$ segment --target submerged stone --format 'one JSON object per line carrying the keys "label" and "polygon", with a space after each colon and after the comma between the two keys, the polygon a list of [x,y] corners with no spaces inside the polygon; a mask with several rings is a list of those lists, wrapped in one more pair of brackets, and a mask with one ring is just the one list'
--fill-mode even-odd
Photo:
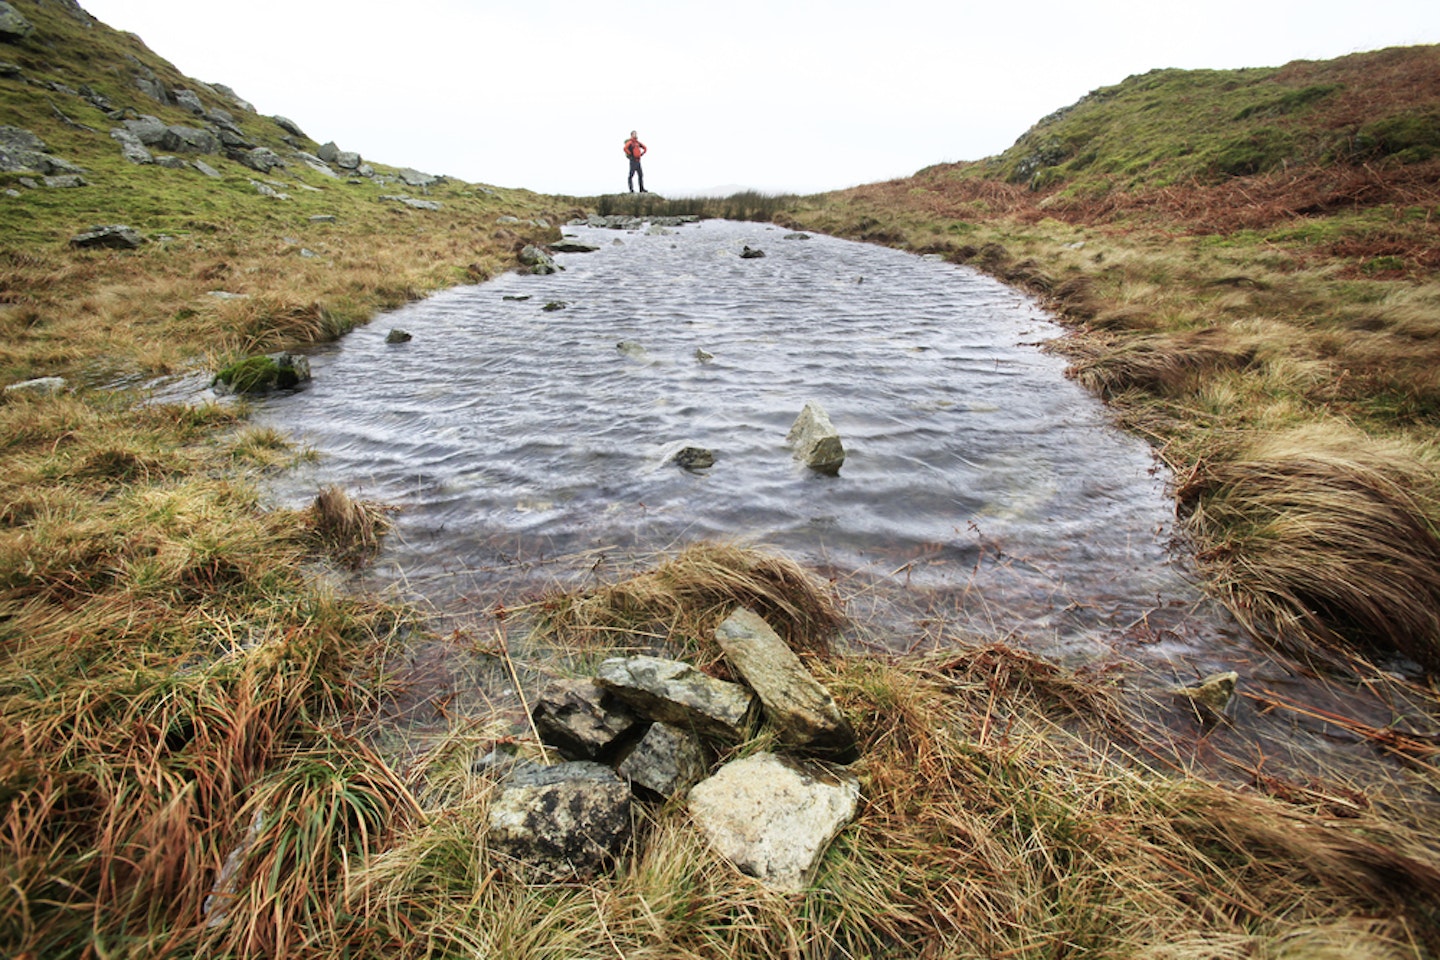
{"label": "submerged stone", "polygon": [[824,409],[818,402],[808,401],[792,425],[786,439],[791,446],[795,458],[817,472],[837,474],[846,456],[840,437]]}
{"label": "submerged stone", "polygon": [[1194,686],[1182,686],[1172,691],[1178,696],[1189,700],[1215,717],[1226,716],[1233,701],[1238,681],[1238,673],[1233,670],[1211,674]]}

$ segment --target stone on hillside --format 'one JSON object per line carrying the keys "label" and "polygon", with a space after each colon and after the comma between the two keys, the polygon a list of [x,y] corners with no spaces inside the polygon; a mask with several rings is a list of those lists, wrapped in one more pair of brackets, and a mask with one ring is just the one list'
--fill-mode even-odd
{"label": "stone on hillside", "polygon": [[845,452],[840,438],[823,407],[815,401],[808,401],[787,434],[787,443],[791,445],[794,457],[818,472],[836,474],[844,462]]}
{"label": "stone on hillside", "polygon": [[77,248],[97,248],[130,249],[138,248],[145,242],[144,238],[131,227],[124,225],[96,225],[86,231],[71,238],[68,244]]}
{"label": "stone on hillside", "polygon": [[284,131],[296,137],[308,139],[302,130],[294,122],[285,117],[278,115],[274,115],[270,119]]}
{"label": "stone on hillside", "polygon": [[0,40],[12,41],[26,38],[34,32],[34,28],[10,3],[0,0]]}
{"label": "stone on hillside", "polygon": [[333,224],[338,222],[338,218],[334,215],[316,215],[309,217],[309,222],[314,223],[318,223]]}
{"label": "stone on hillside", "polygon": [[168,128],[164,122],[154,116],[142,115],[135,119],[127,119],[122,122],[123,127],[140,140],[144,146],[159,146],[164,139]]}
{"label": "stone on hillside", "polygon": [[160,143],[161,147],[168,151],[179,153],[192,153],[211,154],[219,152],[220,143],[215,134],[205,130],[177,125],[166,127],[165,134]]}
{"label": "stone on hillside", "polygon": [[158,102],[165,105],[169,105],[169,97],[163,84],[153,76],[140,75],[134,78],[135,85],[139,90]]}
{"label": "stone on hillside", "polygon": [[204,114],[205,118],[212,123],[229,127],[233,127],[235,123],[235,119],[233,115],[223,108],[217,107],[208,111]]}
{"label": "stone on hillside", "polygon": [[183,170],[188,168],[187,162],[181,158],[168,155],[154,157],[154,163],[159,166],[170,169]]}
{"label": "stone on hillside", "polygon": [[783,745],[849,764],[859,758],[854,730],[845,718],[831,695],[809,672],[793,651],[760,616],[742,607],[733,613],[716,630],[716,639],[730,664],[761,699],[766,719],[773,725]]}
{"label": "stone on hillside", "polygon": [[358,171],[362,165],[363,159],[359,152],[349,151],[340,151],[334,161],[337,166],[344,170]]}
{"label": "stone on hillside", "polygon": [[570,762],[546,767],[524,766],[517,768],[500,788],[489,810],[487,843],[489,850],[534,869],[540,876],[555,880],[595,877],[622,856],[632,837],[631,788],[608,767],[593,762]]}
{"label": "stone on hillside", "polygon": [[[356,175],[363,177],[370,178],[375,176],[374,168],[369,164],[362,162],[355,170]],[[351,180],[352,183],[359,183],[360,181]]]}
{"label": "stone on hillside", "polygon": [[742,871],[774,889],[786,892],[803,892],[829,844],[855,815],[860,794],[859,781],[846,771],[834,771],[816,763],[805,763],[763,752],[722,766],[714,775],[692,787],[688,802],[690,817],[715,850]]}
{"label": "stone on hillside", "polygon": [[6,386],[3,391],[7,395],[36,397],[48,397],[57,395],[65,390],[68,382],[62,377],[42,377],[15,383]]}
{"label": "stone on hillside", "polygon": [[42,179],[47,188],[56,189],[69,189],[87,186],[88,182],[82,176],[70,174],[72,175],[47,176]]}
{"label": "stone on hillside", "polygon": [[600,250],[600,246],[571,237],[566,237],[555,243],[550,244],[550,248],[556,252],[568,253],[577,252],[592,252]]}
{"label": "stone on hillside", "polygon": [[197,116],[205,117],[206,112],[205,107],[196,93],[187,89],[173,91],[173,100],[177,106]]}
{"label": "stone on hillside", "polygon": [[562,679],[552,683],[540,694],[531,713],[537,732],[543,742],[557,749],[565,759],[611,761],[624,740],[636,732],[643,722],[617,698],[590,679]]}
{"label": "stone on hillside", "polygon": [[22,128],[7,126],[0,126],[0,172],[36,171],[42,173],[50,173],[49,164],[50,159],[45,142],[31,132]]}
{"label": "stone on hillside", "polygon": [[0,61],[0,78],[8,79],[17,78],[23,75],[23,70],[19,65],[9,61]]}
{"label": "stone on hillside", "polygon": [[219,94],[227,98],[234,104],[243,110],[254,113],[254,109],[253,105],[241,97],[231,88],[224,84],[216,83],[209,85]]}
{"label": "stone on hillside", "polygon": [[264,147],[257,147],[238,155],[239,161],[248,167],[262,173],[269,173],[273,168],[286,166],[284,162],[272,149]]}
{"label": "stone on hillside", "polygon": [[153,157],[138,137],[126,128],[115,128],[110,131],[110,136],[118,142],[126,160],[136,164],[148,164],[153,162]]}
{"label": "stone on hillside", "polygon": [[224,127],[220,127],[217,133],[217,137],[227,154],[234,156],[256,148],[256,144],[237,130]]}
{"label": "stone on hillside", "polygon": [[248,181],[256,190],[260,195],[279,200],[290,200],[289,195],[267,184],[252,179]]}
{"label": "stone on hillside", "polygon": [[404,168],[397,171],[397,176],[406,184],[413,187],[427,187],[440,181],[438,177],[411,168]]}
{"label": "stone on hillside", "polygon": [[338,178],[339,175],[319,156],[300,151],[295,153],[295,157],[304,163],[308,167],[325,176],[332,178]]}
{"label": "stone on hillside", "polygon": [[631,782],[668,799],[688,789],[704,777],[706,770],[704,747],[698,737],[688,731],[669,724],[657,722],[652,724],[641,739],[616,767],[617,773]]}
{"label": "stone on hillside", "polygon": [[205,176],[212,179],[221,179],[222,175],[219,171],[202,161],[197,159],[191,162],[191,165]]}
{"label": "stone on hillside", "polygon": [[333,164],[340,150],[334,141],[329,141],[319,147],[316,154],[322,161]]}
{"label": "stone on hillside", "polygon": [[753,724],[756,702],[753,693],[741,685],[712,678],[686,663],[649,656],[636,656],[627,658],[611,658],[602,662],[597,671],[597,681],[640,713],[650,718],[680,726],[721,741],[734,742],[746,739]]}

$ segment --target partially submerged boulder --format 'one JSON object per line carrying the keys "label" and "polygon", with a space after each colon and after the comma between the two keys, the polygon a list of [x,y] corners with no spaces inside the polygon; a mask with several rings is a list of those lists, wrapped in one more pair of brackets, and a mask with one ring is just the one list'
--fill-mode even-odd
{"label": "partially submerged boulder", "polygon": [[524,245],[518,255],[519,261],[530,268],[530,273],[538,275],[546,275],[555,273],[558,268],[550,254],[538,246],[531,244]]}
{"label": "partially submerged boulder", "polygon": [[262,394],[275,389],[290,389],[310,380],[311,376],[308,358],[286,352],[261,356],[248,357],[221,370],[212,381],[212,386],[223,386],[236,393],[253,394]]}
{"label": "partially submerged boulder", "polygon": [[824,409],[818,402],[808,401],[793,423],[787,435],[787,443],[791,445],[794,457],[810,468],[820,473],[837,474],[845,459],[846,454],[838,432],[834,427]]}
{"label": "partially submerged boulder", "polygon": [[830,842],[855,816],[861,791],[855,775],[813,762],[802,762],[765,752],[729,763],[691,790],[688,803],[692,821],[720,855],[765,885],[784,892],[804,891]]}

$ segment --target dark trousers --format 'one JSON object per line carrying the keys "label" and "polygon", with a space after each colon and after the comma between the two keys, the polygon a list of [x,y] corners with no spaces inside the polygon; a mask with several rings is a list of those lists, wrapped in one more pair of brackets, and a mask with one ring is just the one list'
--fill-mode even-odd
{"label": "dark trousers", "polygon": [[637,175],[639,176],[639,187],[641,192],[645,192],[643,177],[643,172],[640,159],[632,157],[629,160],[629,174],[627,181],[630,191],[634,192],[634,180]]}

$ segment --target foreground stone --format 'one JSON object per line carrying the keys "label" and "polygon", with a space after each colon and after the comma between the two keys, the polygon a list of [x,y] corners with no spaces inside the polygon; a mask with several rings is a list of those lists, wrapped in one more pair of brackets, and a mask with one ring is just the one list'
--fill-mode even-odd
{"label": "foreground stone", "polygon": [[702,778],[706,772],[704,747],[698,737],[686,730],[664,723],[652,724],[636,746],[616,767],[617,772],[632,783],[668,799],[682,793]]}
{"label": "foreground stone", "polygon": [[859,758],[855,733],[831,695],[809,672],[791,649],[760,616],[744,608],[735,611],[717,629],[716,638],[728,661],[760,698],[767,719],[775,728],[780,742],[788,746],[847,764]]}
{"label": "foreground stone", "polygon": [[642,722],[615,697],[589,679],[561,679],[553,682],[543,690],[531,712],[537,732],[544,743],[553,747],[568,760],[607,760],[613,756],[621,740],[638,731]]}
{"label": "foreground stone", "polygon": [[716,458],[713,452],[706,448],[693,446],[685,446],[674,454],[670,460],[685,469],[692,471],[706,469],[714,465]]}
{"label": "foreground stone", "polygon": [[84,232],[73,237],[69,241],[70,246],[77,248],[135,249],[142,245],[145,241],[139,233],[127,225],[97,225]]}
{"label": "foreground stone", "polygon": [[643,715],[691,730],[720,741],[737,742],[747,737],[752,726],[757,703],[753,693],[741,685],[718,680],[683,662],[648,656],[625,657],[602,661],[597,672],[597,682]]}
{"label": "foreground stone", "polygon": [[8,41],[19,40],[29,36],[34,31],[34,27],[17,11],[7,2],[0,2],[0,39]]}
{"label": "foreground stone", "polygon": [[743,872],[782,892],[804,891],[830,842],[855,817],[860,791],[858,779],[847,772],[834,772],[821,765],[790,760],[766,752],[727,764],[691,790],[688,803],[692,820],[714,849]]}
{"label": "foreground stone", "polygon": [[845,459],[845,451],[839,435],[822,406],[818,402],[808,401],[787,434],[787,442],[791,445],[794,457],[812,469],[822,473],[837,474]]}
{"label": "foreground stone", "polygon": [[544,250],[532,244],[528,244],[523,247],[518,256],[521,263],[529,267],[532,274],[541,275],[554,274],[558,269],[552,257]]}
{"label": "foreground stone", "polygon": [[590,761],[543,766],[524,766],[517,769],[503,786],[491,806],[487,842],[491,850],[527,866],[550,879],[590,878],[605,870],[621,856],[632,838],[631,789],[611,768]]}

